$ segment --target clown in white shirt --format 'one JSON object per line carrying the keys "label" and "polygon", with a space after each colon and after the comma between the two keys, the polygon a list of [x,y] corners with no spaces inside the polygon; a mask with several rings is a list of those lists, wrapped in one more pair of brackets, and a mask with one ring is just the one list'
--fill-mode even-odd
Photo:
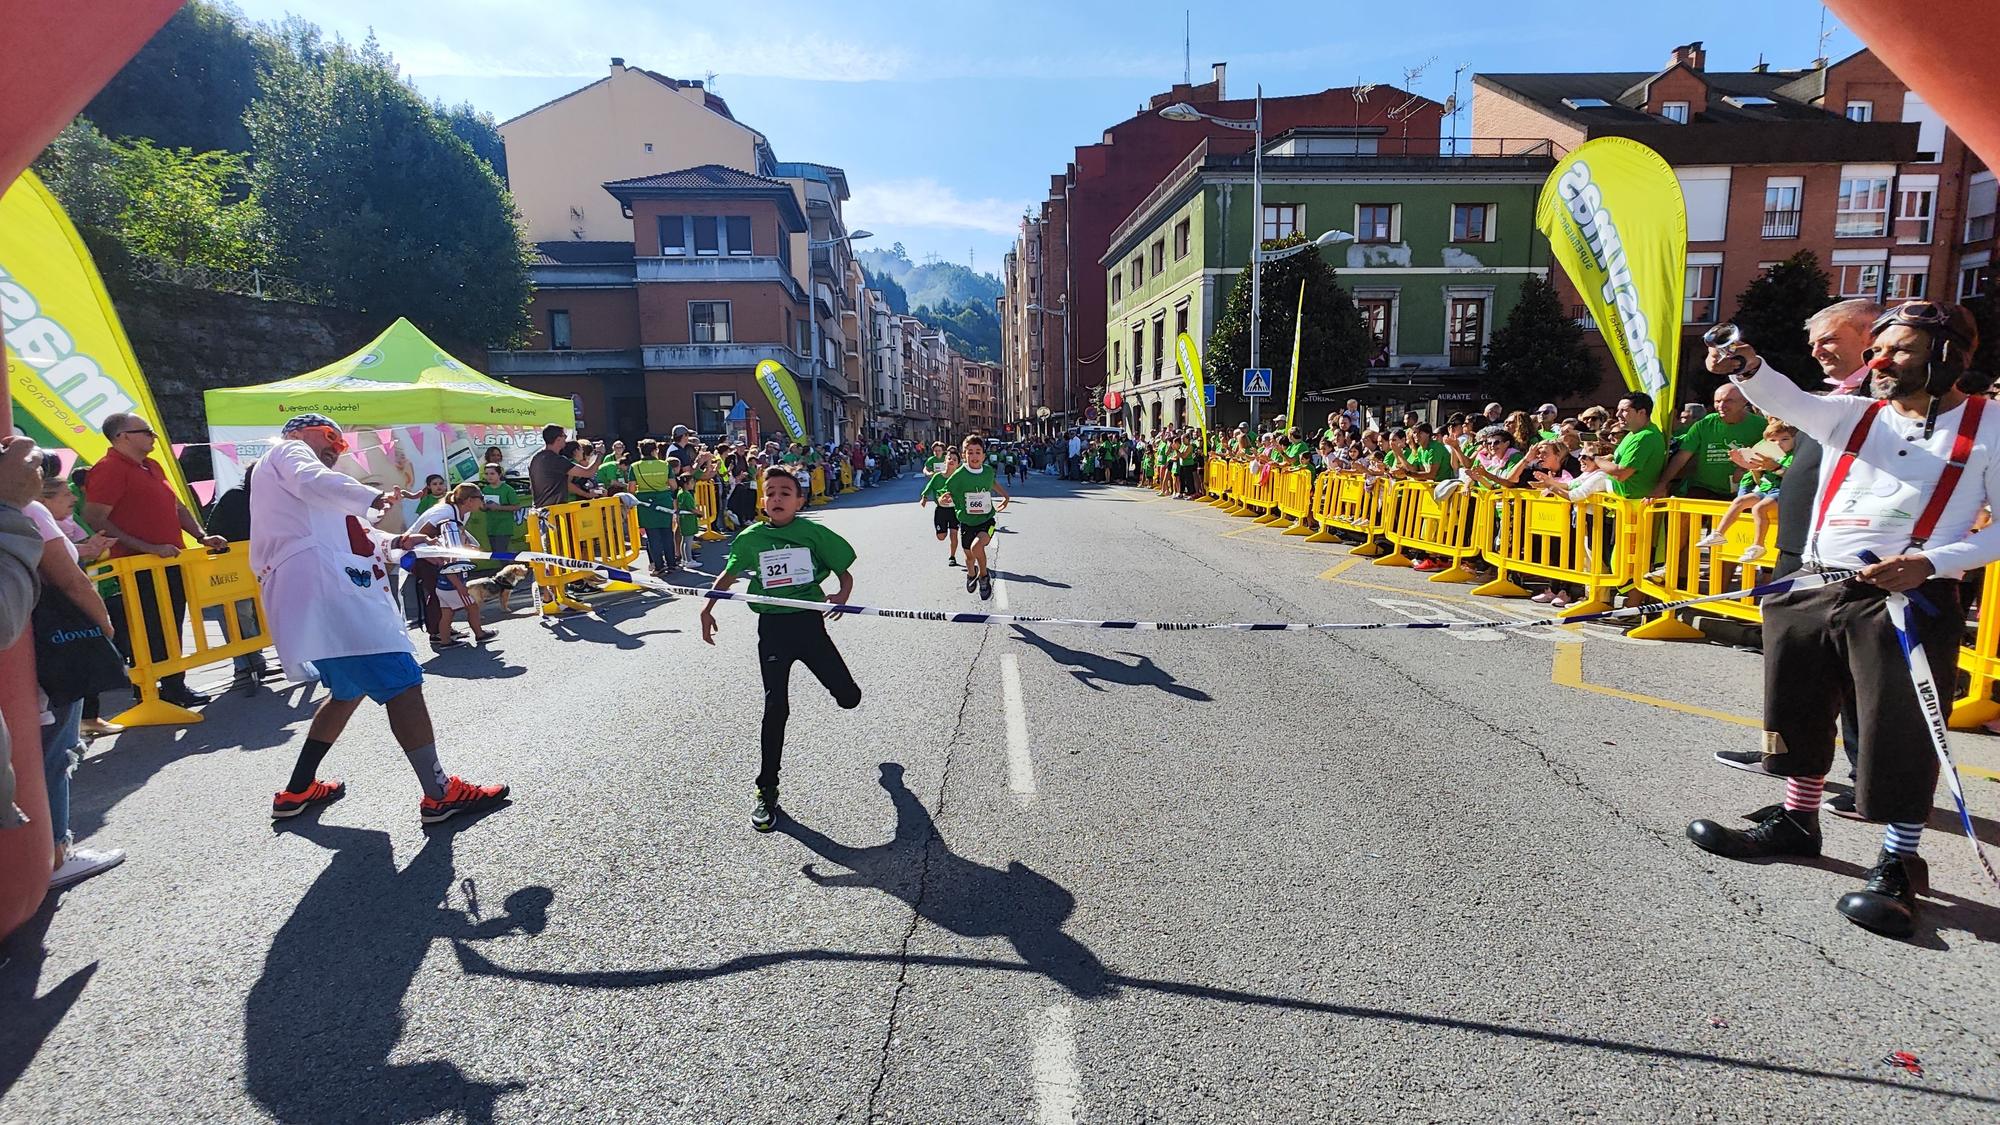
{"label": "clown in white shirt", "polygon": [[432,542],[426,535],[386,535],[368,522],[391,502],[390,496],[331,467],[349,444],[336,423],[320,414],[302,414],[285,423],[281,439],[257,466],[251,498],[250,553],[271,635],[286,673],[295,680],[320,679],[330,694],[316,711],[288,787],[274,795],[272,817],[282,820],[344,795],[343,783],[316,778],[317,768],[365,696],[385,706],[391,728],[425,791],[418,813],[426,824],[505,801],[509,791],[505,785],[476,785],[445,774],[438,761],[432,723],[422,691],[422,672],[387,581],[388,552],[399,552]]}

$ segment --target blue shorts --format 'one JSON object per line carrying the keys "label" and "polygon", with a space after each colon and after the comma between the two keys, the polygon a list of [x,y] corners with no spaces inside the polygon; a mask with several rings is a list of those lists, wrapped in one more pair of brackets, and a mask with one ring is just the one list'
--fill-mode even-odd
{"label": "blue shorts", "polygon": [[336,701],[347,701],[365,695],[379,704],[385,704],[405,691],[422,683],[422,671],[412,655],[406,652],[395,652],[327,658],[311,662]]}

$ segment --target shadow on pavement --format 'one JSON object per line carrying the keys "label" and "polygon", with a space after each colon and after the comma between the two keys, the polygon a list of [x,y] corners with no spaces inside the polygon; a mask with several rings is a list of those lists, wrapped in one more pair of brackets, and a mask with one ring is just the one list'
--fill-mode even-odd
{"label": "shadow on pavement", "polygon": [[469,1078],[447,1058],[391,1063],[405,1025],[406,996],[434,940],[473,941],[510,934],[542,932],[553,891],[534,885],[508,895],[501,914],[480,922],[475,888],[468,886],[466,911],[446,905],[454,880],[454,837],[483,817],[469,814],[432,828],[417,855],[399,872],[387,832],[325,825],[307,815],[286,823],[280,834],[297,835],[333,852],[332,859],[273,938],[261,975],[249,992],[244,1011],[245,1087],[258,1104],[279,1121],[404,1123],[449,1114],[468,1122],[490,1122],[499,1097],[525,1087],[518,1083],[492,1084]]}
{"label": "shadow on pavement", "polygon": [[1104,655],[1071,648],[1043,637],[1020,625],[1014,625],[1017,638],[1038,649],[1057,663],[1068,667],[1072,676],[1085,686],[1098,691],[1106,690],[1102,684],[1155,688],[1192,701],[1211,702],[1213,697],[1202,690],[1180,683],[1172,674],[1161,668],[1149,657],[1129,652],[1118,652],[1119,656],[1131,657],[1134,663],[1128,664]]}
{"label": "shadow on pavement", "polygon": [[643,648],[643,638],[656,635],[669,635],[684,632],[679,629],[658,629],[627,633],[618,628],[618,623],[596,616],[580,614],[551,620],[548,626],[553,635],[561,641],[608,644],[621,650],[637,650]]}
{"label": "shadow on pavement", "polygon": [[58,907],[59,894],[47,896],[38,912],[0,946],[0,1011],[7,1015],[0,1023],[0,1095],[9,1090],[25,1071],[51,1033],[77,1001],[99,967],[97,961],[83,967],[38,997],[35,992],[47,957],[45,938]]}
{"label": "shadow on pavement", "polygon": [[1044,579],[1038,576],[998,570],[994,570],[995,576],[1016,583],[1068,590],[1073,588],[1070,584]]}
{"label": "shadow on pavement", "polygon": [[421,663],[425,676],[469,680],[514,678],[526,674],[527,668],[522,665],[506,663],[501,651],[491,646],[499,642],[489,642],[485,646],[470,645],[435,654]]}

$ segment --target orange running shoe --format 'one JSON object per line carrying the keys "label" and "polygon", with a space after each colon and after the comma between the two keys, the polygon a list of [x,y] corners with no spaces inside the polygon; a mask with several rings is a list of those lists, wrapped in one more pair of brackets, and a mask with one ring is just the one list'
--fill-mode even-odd
{"label": "orange running shoe", "polygon": [[506,799],[510,791],[507,785],[474,785],[454,775],[448,778],[445,796],[441,801],[425,797],[420,804],[420,817],[423,824],[433,824],[443,821],[460,812],[484,809]]}
{"label": "orange running shoe", "polygon": [[315,780],[302,791],[281,791],[274,795],[271,813],[273,819],[284,819],[299,815],[315,804],[336,801],[344,796],[346,786],[340,781]]}

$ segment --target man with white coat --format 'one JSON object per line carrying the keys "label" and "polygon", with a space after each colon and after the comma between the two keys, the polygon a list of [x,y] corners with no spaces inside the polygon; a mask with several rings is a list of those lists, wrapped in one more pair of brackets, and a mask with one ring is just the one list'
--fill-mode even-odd
{"label": "man with white coat", "polygon": [[422,672],[388,582],[383,549],[405,550],[432,542],[424,535],[387,536],[363,520],[390,503],[387,495],[331,468],[348,444],[335,422],[318,414],[302,414],[285,423],[280,441],[261,462],[251,503],[251,566],[260,578],[263,604],[275,647],[287,675],[295,681],[322,680],[330,692],[315,714],[287,789],[274,794],[273,819],[288,818],[345,795],[342,782],[317,779],[316,770],[365,695],[385,707],[391,728],[424,789],[418,813],[425,825],[502,802],[510,792],[505,785],[476,785],[445,774],[438,761],[432,723],[422,691]]}

